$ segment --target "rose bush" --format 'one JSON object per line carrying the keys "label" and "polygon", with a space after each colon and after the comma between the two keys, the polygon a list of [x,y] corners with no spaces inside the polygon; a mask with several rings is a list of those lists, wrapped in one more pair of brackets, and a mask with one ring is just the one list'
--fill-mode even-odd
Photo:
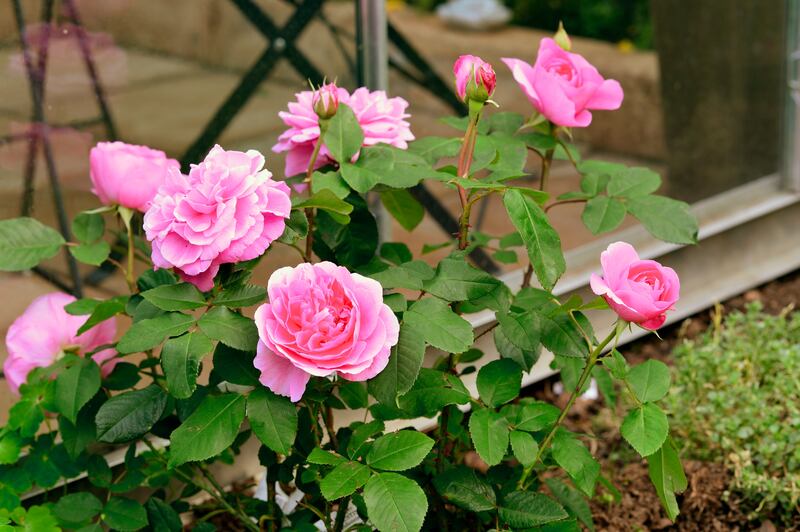
{"label": "rose bush", "polygon": [[[537,112],[528,119],[487,106],[496,84],[492,66],[475,56],[462,56],[454,67],[456,90],[467,103],[469,116],[445,121],[455,128],[453,136],[412,139],[405,100],[362,88],[350,92],[331,84],[299,94],[280,117],[288,127],[273,150],[289,152],[284,177],[274,180],[263,154],[215,148],[184,174],[165,156],[149,167],[126,149],[99,145],[92,154],[92,180],[104,208],[79,213],[72,224],[73,242],[29,217],[0,221],[0,270],[21,272],[58,253],[64,246],[82,263],[119,267],[128,282],[129,293],[103,299],[50,295],[36,300],[8,331],[5,378],[19,396],[0,432],[0,528],[39,530],[183,530],[182,518],[204,532],[224,513],[224,530],[574,530],[594,527],[586,499],[608,484],[586,443],[587,436],[565,429],[564,420],[592,377],[606,394],[617,380],[629,406],[619,433],[648,462],[652,479],[670,520],[678,514],[676,495],[687,484],[659,402],[669,390],[669,373],[652,361],[631,368],[614,347],[625,327],[659,328],[679,298],[679,280],[670,268],[640,258],[630,244],[614,243],[600,257],[591,284],[598,298],[587,301],[554,290],[567,265],[548,212],[566,203],[583,203],[582,222],[595,234],[614,231],[630,213],[654,236],[678,244],[694,243],[698,227],[685,204],[656,194],[661,178],[648,169],[580,158],[568,128],[587,126],[593,110],[619,107],[623,91],[580,57],[544,38],[535,66],[507,60]],[[415,230],[425,212],[408,189],[431,180],[449,188],[460,203],[458,234],[427,247],[449,250],[440,261],[416,257],[403,242],[382,242],[365,195],[374,194],[405,229]],[[522,379],[546,353],[572,393],[563,408],[520,396]],[[223,488],[218,473],[243,453],[256,454],[266,473],[263,494]],[[486,234],[472,228],[472,208],[492,195],[500,195],[510,234]],[[570,161],[581,176],[580,189],[551,198],[547,177],[556,158]],[[520,267],[522,285],[510,285],[470,263],[475,249]],[[299,254],[297,265],[265,273],[260,259],[273,253]],[[585,312],[617,312],[616,327],[597,336]],[[126,260],[118,261],[105,237],[127,246]],[[494,320],[475,331],[470,314],[494,315]],[[119,186],[128,180],[148,184],[133,192]],[[142,193],[129,203],[127,192]]]}

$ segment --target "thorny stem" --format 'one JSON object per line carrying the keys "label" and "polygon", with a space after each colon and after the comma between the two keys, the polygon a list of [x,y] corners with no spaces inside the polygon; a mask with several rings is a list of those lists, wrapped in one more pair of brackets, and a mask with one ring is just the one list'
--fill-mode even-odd
{"label": "thorny stem", "polygon": [[[312,153],[306,172],[306,176],[304,181],[308,186],[310,191],[312,187],[312,178],[316,163],[318,157],[323,143],[324,136],[328,128],[329,121],[325,119],[320,119],[319,122],[320,133]],[[313,234],[315,218],[315,208],[306,208],[305,212],[308,222],[308,231],[306,239],[305,253],[304,257],[307,262],[311,262],[313,250]]]}
{"label": "thorny stem", "polygon": [[[477,111],[471,111],[468,125],[463,140],[461,150],[459,154],[457,170],[457,176],[463,178],[468,177],[477,137],[477,126],[481,113],[479,108]],[[463,186],[457,184],[462,209],[462,213],[459,222],[459,249],[466,249],[468,242],[469,221],[472,204],[468,200],[466,191]]]}
{"label": "thorny stem", "polygon": [[557,431],[568,415],[577,398],[581,392],[603,350],[617,335],[616,326],[607,337],[595,347],[595,348],[590,354],[586,364],[580,376],[577,384],[567,403],[561,411],[555,423],[541,444],[534,461],[524,469],[523,473],[517,485],[518,490],[524,490],[530,475],[543,456],[545,452],[550,446]]}

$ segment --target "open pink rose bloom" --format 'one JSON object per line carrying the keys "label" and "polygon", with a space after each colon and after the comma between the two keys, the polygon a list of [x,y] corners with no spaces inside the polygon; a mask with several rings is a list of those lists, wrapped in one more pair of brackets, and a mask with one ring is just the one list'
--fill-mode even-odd
{"label": "open pink rose bloom", "polygon": [[[103,345],[114,343],[116,334],[116,320],[112,318],[102,322],[80,335],[76,333],[88,317],[70,315],[63,308],[76,300],[73,296],[58,291],[40,296],[34,300],[9,328],[6,337],[8,355],[3,365],[3,369],[7,382],[13,393],[17,393],[20,385],[24,383],[29,372],[35,368],[49,366],[67,352],[73,352],[79,355],[84,355]],[[113,348],[99,351],[92,355],[92,359],[101,365],[103,375],[109,374],[116,363],[115,357],[116,352]]]}
{"label": "open pink rose bloom", "polygon": [[291,209],[290,191],[284,183],[271,180],[272,174],[264,168],[265,158],[254,149],[246,152],[225,150],[215,145],[202,163],[192,166],[188,176],[172,169],[144,218],[144,228],[148,239],[152,244],[152,261],[157,268],[175,268],[183,279],[205,291],[213,288],[213,280],[221,264],[247,261],[261,256],[272,242],[281,236]]}
{"label": "open pink rose bloom", "polygon": [[617,80],[607,80],[581,55],[565,51],[552,38],[544,38],[541,42],[535,64],[531,65],[522,60],[514,58],[503,58],[523,92],[536,110],[556,125],[567,127],[586,127],[592,122],[592,110],[614,110],[619,108],[623,99],[623,91]]}
{"label": "open pink rose bloom", "polygon": [[[414,137],[406,120],[410,115],[405,112],[408,105],[407,101],[399,97],[388,98],[384,91],[370,91],[362,86],[351,94],[345,89],[337,87],[338,105],[345,104],[352,109],[362,129],[364,136],[363,146],[369,146],[382,143],[405,149]],[[319,118],[314,108],[315,91],[304,91],[296,94],[297,101],[288,103],[288,112],[280,112],[279,116],[289,128],[280,135],[278,141],[271,149],[276,153],[287,152],[285,170],[286,178],[306,172],[316,142],[320,135]],[[323,145],[315,164],[315,169],[330,164],[334,161],[327,148]]]}
{"label": "open pink rose bloom", "polygon": [[617,242],[610,245],[601,255],[603,277],[592,274],[590,282],[593,292],[605,298],[611,308],[624,320],[637,324],[646,329],[655,330],[662,326],[666,319],[666,312],[673,309],[674,305],[679,300],[680,282],[675,270],[652,260],[641,260],[632,245],[624,242]]}
{"label": "open pink rose bloom", "polygon": [[324,377],[336,374],[347,380],[362,381],[372,378],[387,366],[391,348],[398,342],[399,326],[397,318],[383,300],[381,284],[329,262],[314,264],[305,263],[297,266],[280,268],[273,273],[268,282],[269,303],[261,305],[256,311],[255,320],[259,333],[258,352],[253,364],[261,371],[260,381],[275,393],[286,396],[296,402],[301,398],[311,375]]}

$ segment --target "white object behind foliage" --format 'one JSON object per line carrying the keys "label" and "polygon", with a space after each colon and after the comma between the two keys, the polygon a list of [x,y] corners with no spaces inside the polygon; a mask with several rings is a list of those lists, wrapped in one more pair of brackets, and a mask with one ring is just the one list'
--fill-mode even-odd
{"label": "white object behind foliage", "polygon": [[450,24],[475,30],[488,29],[503,25],[509,22],[511,18],[511,11],[498,0],[451,0],[437,7],[437,14],[441,19]]}

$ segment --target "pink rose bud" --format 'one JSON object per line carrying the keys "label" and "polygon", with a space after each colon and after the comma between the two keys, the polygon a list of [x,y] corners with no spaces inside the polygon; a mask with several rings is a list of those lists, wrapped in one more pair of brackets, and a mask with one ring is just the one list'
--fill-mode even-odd
{"label": "pink rose bud", "polygon": [[[68,314],[63,308],[76,300],[73,296],[58,292],[54,292],[37,297],[18,318],[10,326],[5,339],[8,355],[3,364],[4,375],[12,392],[18,393],[19,386],[26,381],[28,373],[35,368],[48,366],[53,363],[68,351],[81,355],[85,355],[101,346],[113,343],[116,335],[116,320],[112,318],[102,322],[80,335],[76,333],[86,320],[86,316],[76,316]],[[103,349],[93,354],[92,359],[102,366],[102,375],[109,375],[118,360],[114,349]]]}
{"label": "pink rose bud", "polygon": [[570,51],[572,45],[571,40],[569,36],[564,27],[563,22],[559,22],[559,26],[557,31],[554,36],[554,40],[562,49],[566,51]]}
{"label": "pink rose bud", "polygon": [[679,279],[675,271],[652,260],[641,260],[633,247],[626,242],[617,242],[610,245],[601,255],[603,277],[592,274],[590,284],[594,293],[604,297],[610,306],[623,320],[637,324],[646,329],[655,330],[662,326],[666,319],[666,312],[673,309],[674,305],[679,300],[680,284]]}
{"label": "pink rose bud", "polygon": [[487,101],[492,95],[495,89],[496,83],[496,75],[491,65],[480,58],[476,56],[468,55],[461,55],[454,64],[453,70],[455,75],[456,88],[459,98],[465,102],[472,100],[483,102]]}
{"label": "pink rose bud", "polygon": [[320,86],[314,93],[312,104],[315,112],[320,119],[330,119],[336,114],[339,103],[338,89],[334,82]]}
{"label": "pink rose bud", "polygon": [[336,374],[342,378],[353,381],[365,381],[380,373],[388,363],[391,347],[398,343],[399,327],[398,320],[389,307],[383,303],[383,292],[380,283],[328,262],[314,264],[306,263],[297,266],[280,268],[273,273],[268,282],[269,303],[261,305],[254,315],[260,338],[254,366],[261,371],[260,382],[277,394],[287,396],[294,402],[300,400],[311,376],[327,377]]}
{"label": "pink rose bud", "polygon": [[118,205],[142,212],[146,211],[156,194],[159,187],[165,182],[169,169],[179,170],[180,166],[177,160],[168,158],[164,152],[144,146],[132,145],[118,142],[100,142],[90,151],[90,177],[93,184],[93,192],[105,205]]}
{"label": "pink rose bud", "polygon": [[182,279],[205,291],[213,288],[213,280],[222,264],[247,261],[261,256],[273,242],[283,234],[291,209],[290,191],[285,183],[273,181],[271,172],[264,168],[266,158],[257,151],[228,151],[217,145],[209,153],[201,164],[193,165],[188,175],[181,174],[177,169],[170,172],[144,217],[145,235],[152,245],[152,262],[156,268],[175,268]]}
{"label": "pink rose bud", "polygon": [[623,91],[617,80],[605,79],[599,74],[596,68],[580,55],[566,51],[551,38],[544,38],[541,42],[536,62],[533,66],[519,59],[511,58],[503,58],[504,63],[510,68],[515,79],[533,107],[555,125],[566,127],[587,127],[592,121],[591,110],[614,110],[619,108],[623,99]]}

